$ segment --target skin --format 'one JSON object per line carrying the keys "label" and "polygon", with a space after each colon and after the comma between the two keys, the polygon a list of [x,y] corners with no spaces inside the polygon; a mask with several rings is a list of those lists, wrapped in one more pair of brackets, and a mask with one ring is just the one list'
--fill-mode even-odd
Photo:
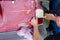
{"label": "skin", "polygon": [[55,21],[58,27],[60,27],[60,16],[53,16],[49,13],[50,14],[45,14],[46,18],[44,19],[48,20],[52,20]]}
{"label": "skin", "polygon": [[41,40],[41,36],[39,34],[38,27],[38,23],[36,19],[34,18],[33,18],[30,23],[32,25],[33,25],[34,30],[33,28],[34,31],[34,35],[32,36],[34,36],[34,40]]}
{"label": "skin", "polygon": [[60,27],[60,18],[59,15],[56,19],[56,24],[57,22],[58,27]]}

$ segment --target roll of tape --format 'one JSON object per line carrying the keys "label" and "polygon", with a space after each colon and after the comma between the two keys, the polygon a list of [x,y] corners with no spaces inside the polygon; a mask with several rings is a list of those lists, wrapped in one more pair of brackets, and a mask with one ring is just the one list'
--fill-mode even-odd
{"label": "roll of tape", "polygon": [[36,17],[39,18],[43,18],[44,16],[44,14],[43,9],[36,9]]}

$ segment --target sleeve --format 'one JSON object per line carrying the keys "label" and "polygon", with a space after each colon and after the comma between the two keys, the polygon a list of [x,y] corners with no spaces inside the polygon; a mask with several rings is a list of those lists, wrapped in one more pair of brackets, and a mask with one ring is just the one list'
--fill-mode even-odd
{"label": "sleeve", "polygon": [[60,16],[60,4],[59,2],[55,9],[52,9],[51,12],[53,14],[57,14],[55,15]]}
{"label": "sleeve", "polygon": [[55,10],[58,17],[59,15],[60,17],[60,4],[59,2]]}

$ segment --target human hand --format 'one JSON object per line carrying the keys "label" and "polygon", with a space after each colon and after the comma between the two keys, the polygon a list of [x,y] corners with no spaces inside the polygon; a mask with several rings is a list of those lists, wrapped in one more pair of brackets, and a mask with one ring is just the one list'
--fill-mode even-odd
{"label": "human hand", "polygon": [[52,14],[45,14],[46,18],[44,19],[48,20],[52,20],[55,21],[55,16]]}
{"label": "human hand", "polygon": [[34,16],[30,23],[33,27],[37,26],[38,24],[38,22],[35,18]]}

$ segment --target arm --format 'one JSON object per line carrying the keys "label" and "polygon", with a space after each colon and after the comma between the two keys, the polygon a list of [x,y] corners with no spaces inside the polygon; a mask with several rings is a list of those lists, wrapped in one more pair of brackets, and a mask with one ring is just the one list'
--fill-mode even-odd
{"label": "arm", "polygon": [[32,25],[33,25],[34,36],[33,34],[34,38],[33,36],[34,40],[41,40],[41,37],[38,30],[38,24],[36,19],[34,18],[33,18],[30,23]]}
{"label": "arm", "polygon": [[46,18],[44,19],[49,20],[51,20],[56,21],[56,17],[52,14],[49,13],[48,15],[47,13],[45,14]]}
{"label": "arm", "polygon": [[58,27],[60,27],[60,16],[53,16],[50,14],[45,14],[46,18],[44,19],[49,20],[55,21]]}
{"label": "arm", "polygon": [[39,34],[38,28],[39,27],[35,25],[34,30],[34,40],[41,40],[41,38]]}

